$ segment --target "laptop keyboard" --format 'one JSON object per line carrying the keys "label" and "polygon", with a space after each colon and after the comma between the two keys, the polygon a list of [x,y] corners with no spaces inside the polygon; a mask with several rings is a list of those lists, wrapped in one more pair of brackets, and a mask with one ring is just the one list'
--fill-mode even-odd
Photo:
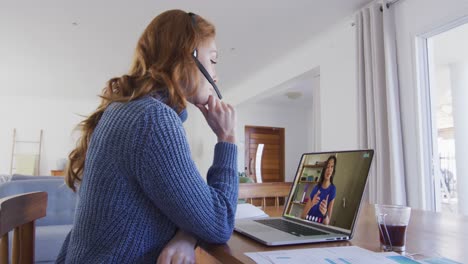
{"label": "laptop keyboard", "polygon": [[329,234],[325,232],[324,232],[311,228],[304,227],[304,226],[280,219],[262,219],[258,220],[253,220],[257,222],[274,228],[288,233],[297,236],[303,236],[320,235]]}

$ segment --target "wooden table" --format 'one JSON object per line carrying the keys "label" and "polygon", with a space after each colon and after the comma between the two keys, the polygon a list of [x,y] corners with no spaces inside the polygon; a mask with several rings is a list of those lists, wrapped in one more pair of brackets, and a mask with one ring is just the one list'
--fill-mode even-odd
{"label": "wooden table", "polygon": [[[412,210],[407,233],[406,251],[408,254],[417,253],[429,256],[441,256],[464,263],[468,260],[468,217],[461,216],[450,214],[435,213],[421,210]],[[249,238],[234,232],[227,244],[223,245],[214,245],[208,244],[202,245],[202,249],[208,254],[221,263],[255,263],[243,253],[245,252],[268,251],[277,250],[321,247],[344,246],[355,245],[373,251],[380,251],[379,236],[378,229],[374,213],[373,205],[364,205],[360,213],[354,237],[351,241],[286,246],[270,247],[265,246]],[[282,207],[277,208],[273,207],[266,207],[265,212],[272,216],[278,216],[282,214]],[[211,263],[217,263],[212,259]]]}

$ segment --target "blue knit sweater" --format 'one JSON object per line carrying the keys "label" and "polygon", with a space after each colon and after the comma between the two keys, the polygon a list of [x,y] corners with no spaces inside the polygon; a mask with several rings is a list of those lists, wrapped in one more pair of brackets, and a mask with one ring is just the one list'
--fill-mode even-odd
{"label": "blue knit sweater", "polygon": [[73,228],[65,240],[56,263],[155,263],[161,251],[179,228],[193,234],[199,239],[211,243],[225,243],[230,237],[233,231],[238,189],[237,166],[237,149],[235,144],[221,142],[216,144],[213,163],[208,172],[206,184],[192,159],[182,122],[188,117],[185,110],[179,114],[159,100],[148,96],[141,99],[126,103],[113,103],[107,108],[92,135],[86,157],[83,180],[78,191],[79,196]]}

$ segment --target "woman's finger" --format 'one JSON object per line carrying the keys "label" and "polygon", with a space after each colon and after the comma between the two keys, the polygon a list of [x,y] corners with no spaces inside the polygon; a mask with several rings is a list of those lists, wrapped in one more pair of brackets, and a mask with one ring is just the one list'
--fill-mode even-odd
{"label": "woman's finger", "polygon": [[211,95],[209,95],[208,100],[208,104],[207,102],[208,108],[211,112],[214,108],[216,103],[215,98]]}
{"label": "woman's finger", "polygon": [[229,104],[227,104],[229,111],[231,114],[235,113],[235,110],[233,106]]}
{"label": "woman's finger", "polygon": [[180,264],[184,263],[184,257],[179,255],[180,254],[175,254],[174,256],[173,254],[170,264]]}
{"label": "woman's finger", "polygon": [[170,264],[169,257],[167,253],[167,251],[163,251],[159,256],[157,260],[157,264]]}

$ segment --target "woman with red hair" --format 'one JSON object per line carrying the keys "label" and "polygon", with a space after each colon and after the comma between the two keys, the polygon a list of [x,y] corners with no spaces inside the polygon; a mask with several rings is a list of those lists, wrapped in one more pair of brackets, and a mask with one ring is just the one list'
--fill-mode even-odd
{"label": "woman with red hair", "polygon": [[[98,108],[80,124],[82,134],[75,149],[70,153],[66,179],[67,185],[79,194],[74,224],[62,247],[56,263],[163,263],[194,263],[194,247],[197,240],[213,243],[226,243],[233,231],[238,189],[237,166],[237,149],[235,143],[235,112],[232,106],[215,97],[217,78],[215,68],[217,57],[214,26],[200,16],[179,10],[171,10],[158,15],[147,27],[138,41],[133,62],[127,75],[110,79],[101,96],[102,100]],[[201,176],[192,158],[182,123],[187,119],[186,103],[197,105],[218,139],[213,162],[208,172],[206,183]]]}

